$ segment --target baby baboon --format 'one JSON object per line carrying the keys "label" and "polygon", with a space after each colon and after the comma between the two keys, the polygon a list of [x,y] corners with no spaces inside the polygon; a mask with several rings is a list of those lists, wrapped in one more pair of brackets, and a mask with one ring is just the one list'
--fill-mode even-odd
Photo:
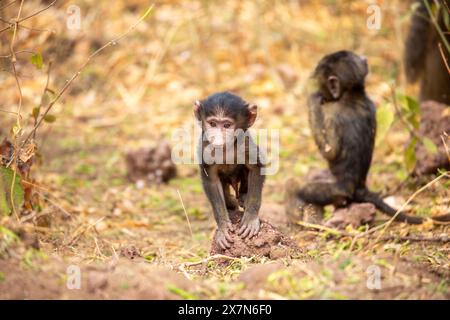
{"label": "baby baboon", "polygon": [[[388,205],[377,195],[366,188],[366,179],[371,163],[376,131],[376,110],[374,104],[367,96],[365,92],[365,78],[368,73],[367,59],[348,51],[340,51],[324,57],[315,69],[314,76],[318,83],[318,90],[310,96],[308,103],[310,127],[315,141],[322,156],[327,160],[330,172],[335,179],[322,179],[314,180],[294,191],[297,200],[297,204],[321,206],[332,204],[336,207],[346,206],[353,202],[368,202],[374,204],[376,208],[392,217],[397,211]],[[416,224],[422,223],[424,218],[407,215],[401,212],[396,216],[396,220]],[[450,215],[432,218],[438,221],[450,221]],[[288,214],[293,208],[287,208]]]}
{"label": "baby baboon", "polygon": [[[227,209],[236,210],[240,205],[245,209],[238,234],[243,238],[250,238],[258,233],[260,226],[258,215],[261,204],[261,196],[265,176],[261,173],[262,166],[259,150],[247,131],[255,122],[257,114],[257,107],[249,104],[236,95],[226,92],[215,94],[195,103],[194,112],[197,120],[201,121],[202,131],[202,139],[199,150],[201,162],[200,167],[202,183],[206,194],[211,204],[218,227],[217,241],[223,249],[229,248],[232,241],[229,232],[232,228]],[[230,192],[232,187],[235,191],[236,197]]]}
{"label": "baby baboon", "polygon": [[[412,17],[409,33],[405,43],[404,60],[405,73],[408,81],[413,83],[421,79],[420,92],[420,101],[432,100],[447,104],[450,104],[450,74],[445,64],[438,44],[442,42],[442,52],[449,63],[450,61],[450,53],[446,50],[442,40],[435,26],[432,22],[426,7],[425,2],[429,4],[431,8],[435,2],[430,0],[416,0],[417,7]],[[446,39],[450,44],[450,35],[448,27],[445,23],[444,16],[450,14],[449,8],[450,0],[439,0],[439,10],[437,14],[437,23],[443,32]]]}

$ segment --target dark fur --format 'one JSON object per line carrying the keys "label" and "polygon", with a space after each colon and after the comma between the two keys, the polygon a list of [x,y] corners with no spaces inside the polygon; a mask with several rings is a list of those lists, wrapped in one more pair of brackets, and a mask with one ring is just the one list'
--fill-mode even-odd
{"label": "dark fur", "polygon": [[[304,202],[323,206],[333,204],[337,207],[346,206],[352,202],[371,202],[381,211],[391,216],[395,214],[396,210],[387,205],[378,195],[368,190],[366,186],[366,179],[371,163],[376,132],[376,110],[374,104],[365,94],[364,80],[367,73],[367,63],[358,56],[348,51],[341,51],[324,57],[319,63],[314,74],[319,86],[318,91],[312,94],[308,102],[310,126],[316,143],[323,157],[327,160],[330,170],[336,181],[332,182],[311,182],[299,190],[297,195],[300,200]],[[396,220],[416,224],[423,223],[423,218],[411,216],[401,213],[396,216]],[[341,90],[335,98],[329,88],[329,77],[337,77]],[[443,216],[435,219],[439,221],[447,221],[450,217]]]}
{"label": "dark fur", "polygon": [[[405,44],[404,63],[405,71],[408,81],[412,83],[421,80],[420,89],[420,101],[432,100],[447,104],[450,104],[450,75],[446,67],[437,43],[442,43],[442,39],[432,22],[425,5],[425,1],[431,4],[435,1],[425,0],[419,0],[415,2],[419,5],[413,14],[408,35]],[[450,0],[440,0],[441,8],[437,21],[442,31],[447,33],[445,36],[448,42],[450,42],[450,36],[448,28],[445,25],[443,17],[450,5]],[[442,48],[447,61],[450,62],[450,55],[442,44]]]}
{"label": "dark fur", "polygon": [[[240,234],[249,237],[253,236],[259,231],[259,223],[258,214],[261,204],[261,195],[265,176],[261,174],[262,164],[258,149],[251,137],[249,136],[245,143],[246,164],[206,164],[203,160],[203,150],[208,145],[208,141],[204,141],[199,144],[199,159],[202,159],[200,166],[202,183],[206,194],[212,206],[214,214],[218,227],[218,239],[219,243],[224,249],[223,243],[227,244],[226,240],[232,241],[223,235],[227,233],[227,228],[231,228],[230,222],[227,209],[233,210],[243,206],[245,211],[242,220]],[[198,116],[204,130],[204,119],[217,114],[219,109],[225,116],[233,119],[236,124],[236,129],[243,129],[245,133],[249,126],[249,104],[236,95],[226,92],[215,94],[201,101]],[[250,148],[255,148],[258,153],[257,164],[250,164],[248,155]],[[237,143],[237,139],[234,142],[234,153],[236,158],[239,149]],[[223,200],[221,195],[220,188],[223,190]],[[232,194],[231,190],[235,191],[236,197]],[[250,231],[246,232],[245,228],[250,228]]]}

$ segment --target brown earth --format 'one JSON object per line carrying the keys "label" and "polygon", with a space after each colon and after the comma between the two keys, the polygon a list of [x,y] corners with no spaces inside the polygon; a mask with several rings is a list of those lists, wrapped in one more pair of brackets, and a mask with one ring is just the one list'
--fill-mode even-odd
{"label": "brown earth", "polygon": [[[249,239],[243,239],[234,231],[229,232],[233,241],[230,249],[222,249],[215,240],[216,238],[216,234],[214,235],[210,253],[211,255],[222,254],[233,257],[252,257],[250,256],[267,257],[273,259],[297,256],[301,253],[301,249],[296,245],[294,241],[282,233],[268,221],[261,219],[261,225],[259,233],[255,236]],[[239,230],[239,227],[242,216],[242,212],[234,211],[236,212],[230,212],[230,219],[235,230]]]}

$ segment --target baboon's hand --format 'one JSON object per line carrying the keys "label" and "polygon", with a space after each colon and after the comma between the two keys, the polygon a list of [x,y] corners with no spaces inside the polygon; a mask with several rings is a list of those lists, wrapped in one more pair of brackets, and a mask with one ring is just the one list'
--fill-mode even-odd
{"label": "baboon's hand", "polygon": [[233,229],[231,222],[226,222],[224,225],[219,227],[217,233],[217,239],[216,237],[217,242],[221,248],[225,250],[226,249],[230,248],[233,241],[232,237],[230,236],[229,231],[232,231]]}
{"label": "baboon's hand", "polygon": [[240,228],[238,233],[241,237],[242,238],[247,238],[249,239],[258,234],[260,227],[260,221],[257,215],[258,214],[249,214],[245,212],[242,219],[241,224],[241,228]]}

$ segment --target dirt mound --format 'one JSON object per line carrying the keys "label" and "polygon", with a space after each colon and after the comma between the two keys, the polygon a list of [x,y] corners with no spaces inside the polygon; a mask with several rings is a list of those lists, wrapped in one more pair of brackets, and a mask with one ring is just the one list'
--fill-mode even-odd
{"label": "dirt mound", "polygon": [[[261,220],[261,227],[258,235],[250,239],[242,239],[235,231],[229,232],[233,240],[234,240],[230,248],[225,250],[220,247],[216,240],[217,231],[215,232],[210,251],[211,255],[220,254],[235,257],[247,256],[248,257],[253,256],[268,257],[271,259],[296,256],[301,253],[301,249],[297,246],[293,240],[281,233],[278,229],[268,222],[262,219]],[[230,213],[230,218],[234,228],[234,230],[239,230],[239,227],[243,212],[235,211]]]}
{"label": "dirt mound", "polygon": [[419,132],[419,136],[429,138],[438,148],[438,153],[431,153],[422,143],[418,143],[416,149],[416,155],[417,159],[416,166],[413,173],[418,176],[435,173],[439,168],[450,169],[450,164],[445,147],[440,136],[445,132],[450,135],[450,109],[448,106],[432,101],[426,101],[421,106],[421,112],[422,112]]}
{"label": "dirt mound", "polygon": [[159,143],[155,147],[143,148],[133,151],[128,152],[125,157],[128,173],[128,177],[131,181],[136,182],[140,181],[152,183],[165,183],[176,176],[177,171],[175,165],[171,159],[171,149],[169,144],[164,140]]}
{"label": "dirt mound", "polygon": [[270,263],[258,265],[251,267],[240,274],[237,280],[243,283],[247,289],[256,290],[264,287],[268,277],[273,273],[280,270],[284,269],[286,267],[282,263],[277,262],[273,263]]}
{"label": "dirt mound", "polygon": [[78,268],[77,264],[72,265],[59,259],[51,259],[52,264],[38,270],[25,267],[18,261],[0,259],[0,269],[2,276],[0,283],[0,299],[137,299],[143,300],[150,299],[179,299],[197,286],[177,272],[163,267],[151,265],[144,262],[133,262],[126,259],[122,259],[101,265],[79,265],[80,283],[79,287],[70,287],[67,282],[70,281],[69,266]]}

